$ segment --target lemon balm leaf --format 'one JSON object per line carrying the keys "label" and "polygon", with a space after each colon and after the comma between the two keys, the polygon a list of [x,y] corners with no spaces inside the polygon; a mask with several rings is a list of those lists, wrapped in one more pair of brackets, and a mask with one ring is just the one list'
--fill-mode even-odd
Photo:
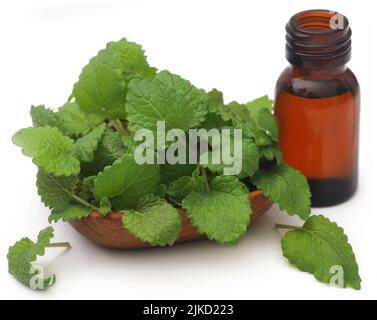
{"label": "lemon balm leaf", "polygon": [[86,112],[79,107],[76,103],[67,103],[60,107],[56,115],[59,120],[60,126],[62,131],[67,135],[75,137],[79,137],[84,135],[88,133],[92,130],[96,128],[104,119],[104,117],[93,113]]}
{"label": "lemon balm leaf", "polygon": [[[8,261],[8,267],[9,273],[13,275],[16,279],[25,285],[30,287],[32,278],[36,275],[36,271],[33,271],[32,267],[32,263],[36,261],[38,256],[43,256],[45,253],[45,249],[49,244],[54,235],[53,227],[47,227],[39,232],[37,241],[35,242],[26,237],[25,237],[18,241],[12,246],[9,249],[7,257]],[[44,290],[55,283],[55,275],[42,278],[43,283],[42,287],[37,287],[35,288]]]}
{"label": "lemon balm leaf", "polygon": [[268,170],[259,170],[252,179],[252,181],[257,187],[263,191],[263,194],[278,204],[279,208],[283,211],[285,211],[290,215],[297,214],[302,220],[307,220],[310,214],[310,203],[311,193],[306,178],[298,171],[285,164],[279,164]]}
{"label": "lemon balm leaf", "polygon": [[81,205],[74,205],[70,204],[62,210],[53,210],[49,217],[49,222],[56,222],[60,220],[65,221],[80,219],[84,218],[89,216],[89,215],[93,210],[92,208],[83,206]]}
{"label": "lemon balm leaf", "polygon": [[132,80],[129,85],[126,106],[128,117],[128,128],[133,131],[140,129],[149,129],[156,133],[157,127],[157,121],[165,121],[166,131],[173,129],[181,129],[185,131],[189,129],[197,126],[204,121],[206,113],[208,112],[207,97],[204,91],[196,88],[188,81],[167,71],[161,71],[152,79]]}
{"label": "lemon balm leaf", "polygon": [[74,148],[73,153],[75,157],[81,161],[86,162],[90,162],[94,160],[94,153],[97,149],[100,141],[103,135],[106,128],[106,124],[101,124],[93,130],[86,135],[78,139],[74,144]]}
{"label": "lemon balm leaf", "polygon": [[321,215],[319,216],[312,216],[304,223],[303,227],[295,230],[288,231],[282,239],[281,243],[284,256],[289,260],[289,262],[297,267],[302,271],[308,272],[314,275],[316,279],[322,282],[330,283],[334,279],[339,276],[337,284],[353,288],[357,290],[361,289],[361,279],[359,275],[357,262],[351,246],[348,242],[348,238],[344,233],[343,229],[333,222]]}
{"label": "lemon balm leaf", "polygon": [[177,202],[180,203],[192,190],[194,186],[194,179],[190,176],[183,176],[174,181],[170,183],[167,192],[167,194]]}
{"label": "lemon balm leaf", "polygon": [[172,245],[179,236],[181,229],[181,218],[176,209],[165,201],[154,196],[147,196],[140,200],[141,204],[139,204],[137,210],[132,210],[124,211],[122,220],[124,228],[141,240],[147,242],[153,246],[159,246]]}
{"label": "lemon balm leaf", "polygon": [[39,169],[37,175],[37,189],[43,203],[52,210],[61,211],[65,209],[69,206],[77,184],[78,182],[78,176],[74,176],[66,177],[63,176],[57,177],[44,171],[41,169]]}
{"label": "lemon balm leaf", "polygon": [[47,109],[44,105],[41,105],[37,106],[32,106],[30,110],[30,115],[32,119],[33,127],[43,127],[47,126],[60,128],[61,124],[61,123],[56,113],[52,110],[48,108]]}
{"label": "lemon balm leaf", "polygon": [[251,116],[255,121],[258,128],[267,133],[276,143],[278,140],[278,128],[276,120],[273,114],[273,101],[268,98],[268,96],[263,96],[247,103],[246,106]]}
{"label": "lemon balm leaf", "polygon": [[54,127],[40,127],[38,128],[30,128],[22,129],[15,134],[12,139],[13,143],[22,148],[23,154],[33,158],[33,162],[39,167],[43,168],[46,172],[64,176],[77,175],[80,171],[80,161],[73,156],[74,141],[68,137],[64,136],[63,133]]}
{"label": "lemon balm leaf", "polygon": [[124,118],[126,116],[125,107],[128,83],[133,79],[148,77],[152,74],[141,46],[122,38],[120,41],[108,43],[105,49],[101,50],[83,69],[80,75],[79,80],[74,86],[72,94],[78,104],[83,110],[101,115],[108,119]]}
{"label": "lemon balm leaf", "polygon": [[135,162],[133,155],[126,154],[122,159],[115,161],[112,166],[107,166],[104,171],[99,173],[97,177],[94,181],[94,185],[92,191],[96,198],[100,200],[101,198],[106,197],[110,199],[112,204],[116,210],[122,210],[131,208],[135,208],[137,203],[140,198],[148,194],[153,193],[160,181],[160,169],[158,164],[146,164],[140,165]]}
{"label": "lemon balm leaf", "polygon": [[217,176],[209,183],[210,191],[204,190],[203,186],[198,186],[182,200],[182,207],[186,210],[186,214],[191,220],[191,224],[197,228],[200,233],[205,233],[210,240],[215,240],[219,243],[237,243],[242,235],[244,235],[250,223],[250,216],[251,210],[248,195],[249,193],[246,187],[234,176]]}

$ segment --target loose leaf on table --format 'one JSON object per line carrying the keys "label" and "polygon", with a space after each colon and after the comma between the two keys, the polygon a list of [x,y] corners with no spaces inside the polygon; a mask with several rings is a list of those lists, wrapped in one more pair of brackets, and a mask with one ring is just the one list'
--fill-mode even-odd
{"label": "loose leaf on table", "polygon": [[40,105],[38,106],[32,106],[30,110],[30,114],[32,119],[33,127],[37,128],[38,127],[46,127],[44,126],[56,127],[60,129],[62,124],[59,119],[56,113],[52,110],[48,108],[47,109],[44,105]]}
{"label": "loose leaf on table", "polygon": [[52,286],[55,282],[55,275],[43,278],[42,288],[35,283],[31,283],[39,270],[32,270],[32,262],[35,262],[38,256],[44,256],[46,246],[50,244],[50,239],[53,238],[53,227],[47,227],[39,232],[37,242],[34,242],[26,237],[23,238],[10,247],[7,255],[8,261],[8,267],[9,273],[13,275],[20,282],[27,286],[42,290]]}
{"label": "loose leaf on table", "polygon": [[66,221],[80,219],[87,217],[94,210],[90,207],[89,207],[81,205],[69,205],[62,210],[53,210],[49,217],[49,222],[56,222],[60,220]]}
{"label": "loose leaf on table", "polygon": [[123,38],[117,42],[111,42],[107,44],[106,48],[100,51],[83,69],[78,81],[74,86],[72,94],[79,106],[84,110],[88,112],[94,112],[103,116],[109,119],[124,118],[126,114],[125,111],[127,88],[129,81],[136,78],[150,77],[154,73],[154,69],[149,68],[144,52],[140,45],[130,42]]}
{"label": "loose leaf on table", "polygon": [[56,117],[60,120],[62,131],[67,135],[77,137],[82,136],[86,134],[92,130],[104,120],[104,117],[99,115],[83,111],[76,103],[67,103],[62,106],[56,114]]}
{"label": "loose leaf on table", "polygon": [[290,215],[297,215],[304,220],[308,219],[310,214],[311,194],[306,178],[298,171],[285,164],[280,164],[268,170],[264,170],[262,169],[257,172],[252,179],[252,181],[258,188],[262,190],[264,195],[271,199],[272,201],[277,203],[279,207],[282,211],[286,211]]}
{"label": "loose leaf on table", "polygon": [[77,140],[74,145],[74,149],[73,153],[75,157],[81,161],[90,162],[94,160],[94,153],[97,149],[100,141],[103,135],[106,128],[106,124],[101,124],[92,131]]}
{"label": "loose leaf on table", "polygon": [[313,274],[318,281],[329,283],[335,280],[334,284],[345,287],[351,287],[358,290],[361,286],[361,279],[359,275],[357,262],[351,246],[348,242],[348,238],[344,233],[343,229],[336,224],[323,216],[312,216],[304,223],[303,227],[295,230],[288,231],[282,239],[282,246],[283,254],[290,262],[301,270]]}
{"label": "loose leaf on table", "polygon": [[153,246],[159,246],[172,245],[179,236],[181,229],[181,218],[176,209],[171,205],[157,196],[148,195],[140,199],[140,200],[136,210],[132,210],[124,211],[123,217],[122,219],[124,228],[137,237]]}
{"label": "loose leaf on table", "polygon": [[197,184],[193,191],[182,200],[182,207],[186,210],[186,214],[191,220],[191,224],[197,228],[199,232],[206,234],[209,239],[215,240],[219,243],[237,243],[242,235],[246,232],[247,228],[250,223],[250,216],[251,210],[248,195],[249,193],[246,187],[235,176],[217,176],[209,183],[210,191],[208,192],[203,185]]}
{"label": "loose leaf on table", "polygon": [[25,155],[33,158],[33,163],[42,168],[47,172],[57,175],[62,175],[66,176],[75,175],[80,172],[80,161],[74,157],[73,153],[74,147],[73,148],[74,141],[63,135],[63,133],[54,127],[40,127],[38,128],[30,128],[22,129],[15,134],[12,139],[13,143],[22,148],[22,151]]}
{"label": "loose leaf on table", "polygon": [[160,169],[158,164],[146,164],[140,165],[136,163],[132,155],[127,154],[122,159],[118,160],[111,166],[106,167],[103,172],[100,172],[94,182],[93,193],[97,199],[108,197],[116,210],[122,210],[131,208],[135,208],[138,201],[142,196],[153,193],[160,180]]}
{"label": "loose leaf on table", "polygon": [[188,81],[183,79],[177,75],[172,74],[167,71],[160,71],[153,80],[149,79],[135,80],[131,81],[128,88],[127,103],[126,108],[128,116],[128,127],[131,131],[135,131],[139,129],[149,129],[156,133],[157,121],[165,121],[165,130],[176,129],[188,130],[197,126],[203,121],[208,110],[207,103],[207,97],[204,91],[196,88]]}

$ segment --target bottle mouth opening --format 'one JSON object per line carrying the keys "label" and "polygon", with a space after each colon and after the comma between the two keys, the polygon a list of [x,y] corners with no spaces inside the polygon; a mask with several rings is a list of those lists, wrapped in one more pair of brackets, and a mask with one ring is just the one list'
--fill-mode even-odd
{"label": "bottle mouth opening", "polygon": [[343,64],[349,61],[351,49],[351,30],[349,26],[348,19],[340,13],[328,10],[310,10],[297,13],[291,17],[286,26],[286,55],[289,62],[298,65],[322,64],[326,60],[332,60],[332,64]]}
{"label": "bottle mouth opening", "polygon": [[340,13],[332,11],[326,10],[309,10],[307,11],[299,12],[291,18],[291,22],[298,31],[310,33],[323,33],[336,32],[343,29],[348,26],[348,19]]}

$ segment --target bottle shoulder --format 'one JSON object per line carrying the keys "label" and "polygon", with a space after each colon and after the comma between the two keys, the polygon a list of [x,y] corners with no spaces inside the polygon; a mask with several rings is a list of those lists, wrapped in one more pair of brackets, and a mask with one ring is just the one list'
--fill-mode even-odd
{"label": "bottle shoulder", "polygon": [[356,77],[352,71],[347,67],[338,72],[332,73],[313,71],[292,66],[288,66],[281,74],[276,83],[276,94],[282,91],[285,91],[297,96],[308,98],[322,98],[336,96],[349,92],[356,96],[359,94],[359,85]]}

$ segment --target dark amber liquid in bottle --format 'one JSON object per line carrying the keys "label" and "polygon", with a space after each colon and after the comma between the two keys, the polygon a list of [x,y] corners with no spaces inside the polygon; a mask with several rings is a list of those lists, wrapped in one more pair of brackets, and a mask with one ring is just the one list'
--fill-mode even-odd
{"label": "dark amber liquid in bottle", "polygon": [[302,57],[300,61],[292,59],[294,63],[282,73],[276,85],[275,112],[279,125],[279,141],[285,162],[302,172],[308,179],[312,194],[312,206],[328,206],[343,202],[352,196],[357,187],[358,161],[359,104],[360,106],[359,88],[356,78],[350,70],[342,63],[334,63],[330,60],[325,59],[319,60],[315,54],[306,66],[305,62],[306,56]]}

